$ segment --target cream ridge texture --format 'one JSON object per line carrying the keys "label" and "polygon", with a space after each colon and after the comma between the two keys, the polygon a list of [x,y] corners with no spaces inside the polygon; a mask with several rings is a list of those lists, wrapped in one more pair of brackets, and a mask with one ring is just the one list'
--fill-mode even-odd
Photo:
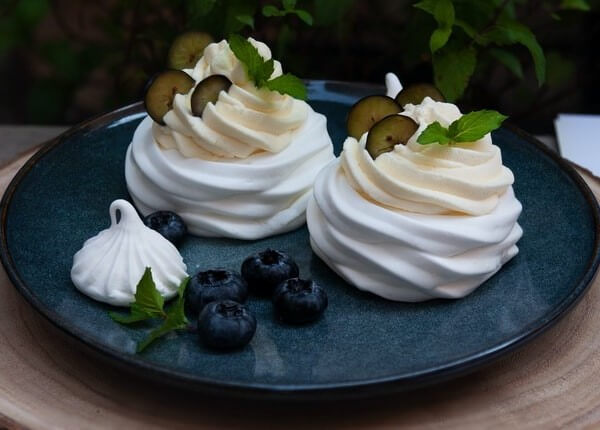
{"label": "cream ridge texture", "polygon": [[447,145],[420,145],[415,140],[428,124],[438,120],[445,127],[462,115],[456,106],[427,98],[419,105],[407,105],[402,114],[413,118],[420,127],[406,145],[396,145],[393,151],[380,155],[374,161],[365,149],[366,133],[358,140],[348,136],[340,158],[326,167],[317,178],[313,197],[309,203],[307,219],[313,250],[334,270],[351,284],[391,300],[415,302],[436,298],[458,298],[467,295],[498,271],[502,265],[518,253],[516,243],[523,234],[517,222],[522,208],[512,189],[513,173],[502,164],[500,149],[494,145],[489,134],[476,142]]}
{"label": "cream ridge texture", "polygon": [[[127,153],[125,171],[128,188],[139,210],[145,215],[157,210],[171,210],[182,216],[192,234],[203,236],[217,236],[244,239],[258,239],[297,228],[305,222],[305,210],[315,177],[322,167],[334,158],[332,143],[327,131],[326,118],[316,112],[305,102],[277,92],[258,88],[248,78],[244,67],[229,48],[227,40],[208,45],[194,69],[184,70],[198,83],[206,77],[217,74],[227,76],[232,83],[228,91],[221,91],[217,103],[208,103],[201,117],[191,114],[190,99],[193,89],[187,94],[176,94],[172,109],[163,117],[164,127],[146,117],[137,129]],[[265,44],[249,39],[264,59],[271,59],[271,52]],[[275,60],[272,78],[282,75],[281,64]]]}

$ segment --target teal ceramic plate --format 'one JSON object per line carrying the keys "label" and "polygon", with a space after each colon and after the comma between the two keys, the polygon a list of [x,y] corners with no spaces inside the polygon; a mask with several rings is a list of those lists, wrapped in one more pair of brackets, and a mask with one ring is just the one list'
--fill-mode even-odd
{"label": "teal ceramic plate", "polygon": [[[519,243],[520,253],[497,274],[467,298],[412,304],[393,303],[349,287],[311,252],[306,228],[268,239],[250,242],[222,239],[189,238],[180,249],[191,272],[216,267],[238,269],[245,256],[268,247],[285,250],[298,260],[302,277],[312,277],[327,289],[330,305],[323,319],[312,325],[291,328],[274,320],[270,302],[252,298],[248,304],[258,319],[258,329],[252,342],[244,350],[223,354],[202,348],[193,333],[172,334],[140,354],[134,354],[135,344],[145,333],[116,324],[106,314],[112,308],[94,301],[76,291],[69,276],[73,255],[85,240],[109,225],[108,208],[113,199],[128,198],[124,177],[124,156],[134,130],[144,115],[140,103],[110,113],[79,125],[47,144],[21,170],[9,187],[2,202],[1,235],[1,259],[14,285],[38,312],[81,344],[124,369],[161,382],[207,392],[248,397],[310,399],[366,396],[410,389],[471,371],[528,341],[558,320],[583,296],[599,264],[599,213],[597,203],[587,186],[571,167],[524,133],[511,127],[494,132],[494,142],[501,147],[505,163],[516,175],[515,191],[524,208],[519,221],[525,232]],[[332,82],[314,81],[310,83],[311,105],[328,117],[328,126],[338,154],[345,135],[345,117],[350,105],[362,95],[377,92],[380,88]]]}

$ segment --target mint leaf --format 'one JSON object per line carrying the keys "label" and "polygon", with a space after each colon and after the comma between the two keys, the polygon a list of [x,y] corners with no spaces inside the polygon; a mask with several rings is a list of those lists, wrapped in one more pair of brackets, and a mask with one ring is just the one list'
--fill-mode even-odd
{"label": "mint leaf", "polygon": [[479,140],[488,133],[498,128],[507,117],[493,110],[482,110],[472,112],[461,117],[455,121],[447,128],[444,127],[437,121],[427,126],[417,139],[418,143],[424,145],[434,143],[438,143],[442,145],[446,145],[451,143],[472,142]]}
{"label": "mint leaf", "polygon": [[150,267],[147,267],[141,279],[136,288],[135,301],[131,307],[136,309],[140,312],[144,312],[150,315],[157,316],[164,316],[164,299],[160,293],[156,288],[156,286],[152,277],[152,272]]}
{"label": "mint leaf", "polygon": [[287,94],[295,98],[302,100],[306,100],[307,92],[306,88],[301,80],[293,75],[288,73],[271,80],[269,80],[274,71],[274,59],[264,60],[259,54],[257,49],[248,41],[239,35],[234,34],[229,37],[229,44],[232,51],[235,55],[244,65],[249,78],[253,81],[258,88],[266,88],[273,91],[277,91],[283,94]]}
{"label": "mint leaf", "polygon": [[124,324],[128,324],[145,320],[155,317],[164,317],[165,313],[163,309],[164,305],[164,299],[157,289],[152,277],[151,267],[147,267],[139,282],[136,287],[135,301],[130,305],[130,315],[124,315],[113,312],[109,312],[109,316],[117,322]]}
{"label": "mint leaf", "polygon": [[260,87],[264,86],[265,82],[269,80],[274,71],[274,60],[270,59],[262,64],[259,70],[258,70],[255,83]]}
{"label": "mint leaf", "polygon": [[507,117],[496,111],[490,110],[481,110],[468,113],[452,123],[449,128],[449,135],[453,142],[472,142],[480,139],[490,132],[500,127],[502,123]]}
{"label": "mint leaf", "polygon": [[433,64],[435,85],[450,103],[462,96],[475,69],[476,61],[476,52],[474,48],[470,47],[458,48],[448,45],[444,49],[437,52],[433,55]]}
{"label": "mint leaf", "polygon": [[306,100],[307,96],[307,91],[303,81],[291,74],[287,73],[285,74],[273,79],[266,82],[265,87],[273,91],[276,91],[282,94],[287,94],[297,99]]}
{"label": "mint leaf", "polygon": [[184,293],[190,278],[186,277],[181,283],[177,291],[178,295],[177,300],[165,313],[164,308],[164,299],[158,291],[152,278],[151,269],[147,267],[137,287],[135,296],[136,300],[131,306],[130,315],[123,315],[112,312],[108,313],[114,321],[124,324],[128,324],[158,317],[164,319],[164,322],[150,333],[147,338],[138,344],[137,348],[137,352],[141,352],[155,340],[171,331],[184,328],[188,325],[188,321],[185,315],[185,297]]}
{"label": "mint leaf", "polygon": [[157,339],[174,330],[182,329],[186,328],[189,323],[185,315],[185,299],[184,293],[190,278],[186,277],[182,282],[178,290],[178,296],[174,304],[167,310],[164,321],[161,325],[150,333],[147,338],[140,342],[137,347],[137,353],[141,352]]}
{"label": "mint leaf", "polygon": [[294,12],[300,19],[308,25],[311,26],[313,25],[313,18],[311,14],[307,11],[302,9],[298,9],[294,11]]}
{"label": "mint leaf", "polygon": [[529,28],[513,20],[503,20],[495,25],[490,31],[485,34],[485,37],[492,42],[501,45],[520,44],[524,46],[528,49],[533,60],[537,80],[540,86],[545,82],[546,72],[546,60],[543,51],[536,38]]}
{"label": "mint leaf", "polygon": [[512,53],[503,49],[493,48],[489,51],[492,56],[502,64],[517,77],[521,79],[523,78],[523,72],[521,64],[518,58]]}
{"label": "mint leaf", "polygon": [[274,60],[270,59],[266,61],[261,57],[256,47],[251,44],[248,40],[236,34],[230,35],[229,42],[230,48],[235,55],[244,65],[249,78],[255,83],[257,87],[262,87],[272,74],[274,70]]}
{"label": "mint leaf", "polygon": [[444,128],[440,123],[436,121],[436,122],[429,124],[418,137],[417,142],[422,145],[434,143],[445,145],[451,142],[451,140],[448,136],[448,129]]}
{"label": "mint leaf", "polygon": [[125,315],[115,312],[109,312],[109,316],[115,321],[122,324],[130,324],[147,320],[148,319],[153,318],[153,316],[148,314],[144,312],[141,312],[137,309],[130,308],[130,315]]}
{"label": "mint leaf", "polygon": [[258,85],[263,74],[263,65],[265,61],[260,55],[257,50],[248,40],[237,34],[233,34],[228,38],[229,47],[238,59],[243,63],[249,78],[255,82]]}

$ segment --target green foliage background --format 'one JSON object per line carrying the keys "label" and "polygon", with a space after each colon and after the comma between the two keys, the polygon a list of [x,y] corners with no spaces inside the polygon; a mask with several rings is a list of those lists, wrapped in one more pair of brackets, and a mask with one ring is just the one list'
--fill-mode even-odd
{"label": "green foliage background", "polygon": [[217,40],[237,31],[268,43],[285,69],[301,77],[382,82],[385,71],[395,71],[404,82],[434,81],[448,99],[459,102],[466,108],[488,107],[500,110],[532,129],[547,128],[557,111],[573,110],[598,111],[598,92],[595,77],[600,70],[600,64],[592,48],[600,35],[597,0],[440,0],[406,1],[368,0],[115,0],[101,1],[33,0],[4,0],[0,5],[0,76],[3,80],[0,122],[71,123],[93,114],[139,99],[148,77],[165,67],[167,47],[177,34],[190,29],[208,32]]}

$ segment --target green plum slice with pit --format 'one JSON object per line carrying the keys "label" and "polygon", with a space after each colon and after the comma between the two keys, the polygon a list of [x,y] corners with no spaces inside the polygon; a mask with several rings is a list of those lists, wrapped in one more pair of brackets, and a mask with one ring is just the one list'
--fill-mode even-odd
{"label": "green plum slice with pit", "polygon": [[406,104],[418,105],[423,101],[425,97],[429,97],[434,100],[440,102],[445,102],[446,100],[439,90],[433,85],[425,83],[416,84],[410,85],[400,91],[396,97],[395,100],[397,104],[404,108]]}
{"label": "green plum slice with pit", "polygon": [[156,75],[151,81],[147,88],[145,95],[144,102],[146,110],[152,119],[161,125],[165,125],[163,118],[166,113],[172,109],[173,101],[176,94],[187,94],[193,87],[195,83],[194,79],[184,72],[179,70],[167,70]]}
{"label": "green plum slice with pit", "polygon": [[386,117],[373,126],[369,132],[366,144],[366,149],[373,159],[386,152],[392,151],[397,144],[401,144],[405,145],[418,129],[418,124],[410,118],[403,115],[393,114]]}
{"label": "green plum slice with pit", "polygon": [[192,94],[191,99],[191,109],[194,116],[201,116],[204,109],[209,102],[216,103],[217,100],[221,91],[227,91],[230,87],[232,83],[228,78],[222,75],[213,75],[204,79],[197,85]]}
{"label": "green plum slice with pit", "polygon": [[372,126],[385,117],[389,115],[399,113],[401,110],[400,106],[391,98],[383,95],[372,95],[362,99],[352,106],[348,114],[347,121],[347,127],[348,135],[358,139],[366,132],[370,130]]}
{"label": "green plum slice with pit", "polygon": [[213,38],[209,34],[201,32],[186,32],[177,37],[172,43],[168,53],[168,67],[174,69],[186,69],[193,68],[202,56],[206,46],[213,42]]}

